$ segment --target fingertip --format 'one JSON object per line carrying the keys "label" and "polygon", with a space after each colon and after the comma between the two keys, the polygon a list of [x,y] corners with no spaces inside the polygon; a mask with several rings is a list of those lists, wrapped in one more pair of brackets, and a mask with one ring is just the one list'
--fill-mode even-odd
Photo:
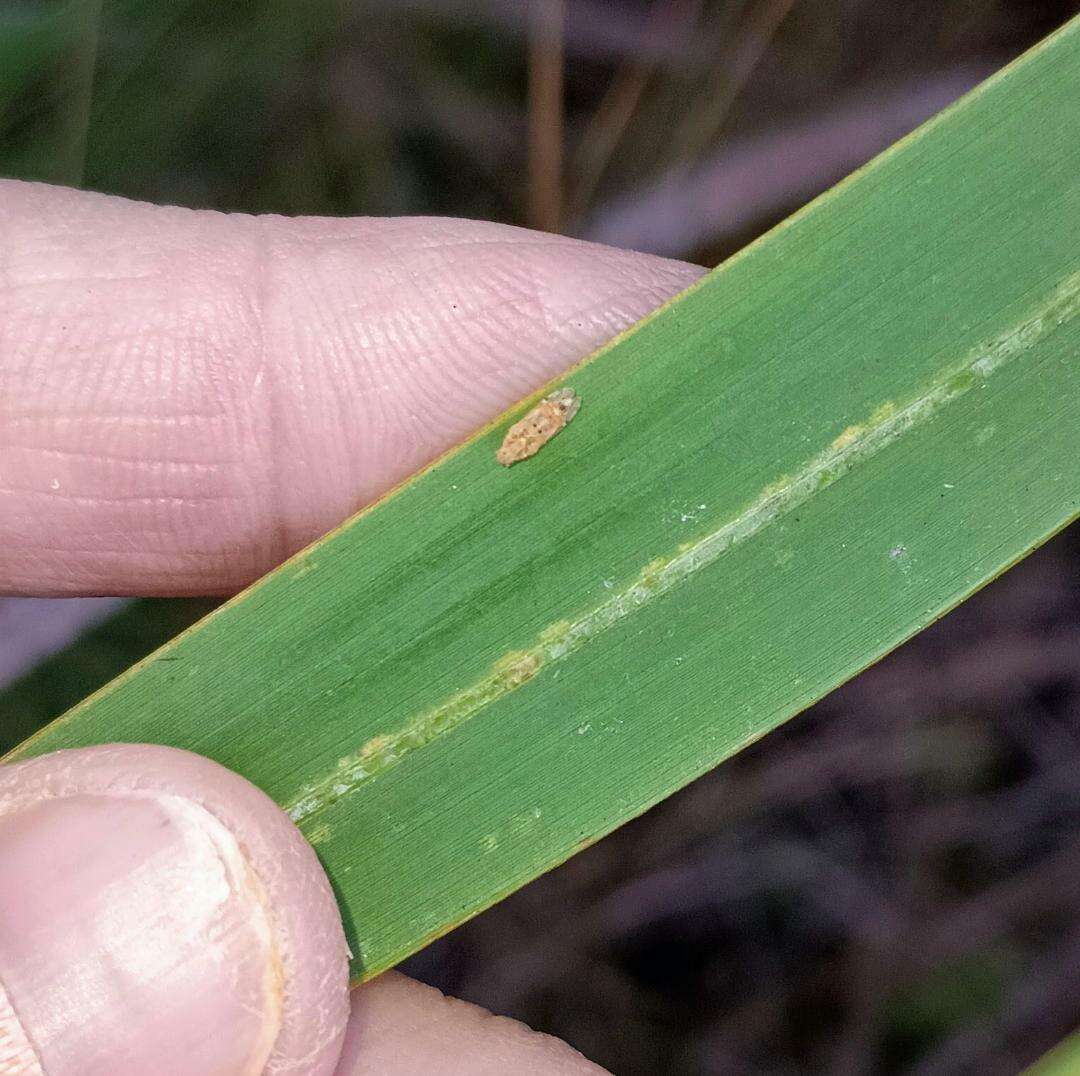
{"label": "fingertip", "polygon": [[39,1066],[51,1076],[133,1076],[153,1071],[188,1076],[214,1071],[299,1076],[331,1073],[339,1054],[347,1016],[347,952],[334,898],[314,852],[276,805],[241,777],[206,759],[173,749],[143,745],[113,745],[63,752],[0,768],[0,982],[12,1013],[11,1031],[33,1044]]}

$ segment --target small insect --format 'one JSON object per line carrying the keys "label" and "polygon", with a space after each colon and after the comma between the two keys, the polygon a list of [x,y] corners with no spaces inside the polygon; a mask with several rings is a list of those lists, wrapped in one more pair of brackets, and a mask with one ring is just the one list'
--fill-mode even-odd
{"label": "small insect", "polygon": [[535,454],[570,422],[580,409],[581,401],[573,389],[564,386],[546,396],[520,420],[510,427],[496,455],[497,462],[508,467]]}

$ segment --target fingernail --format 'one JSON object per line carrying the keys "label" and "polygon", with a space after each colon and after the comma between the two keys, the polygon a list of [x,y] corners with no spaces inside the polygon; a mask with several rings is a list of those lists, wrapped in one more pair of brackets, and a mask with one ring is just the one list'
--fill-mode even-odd
{"label": "fingernail", "polygon": [[128,790],[121,793],[86,792],[22,805],[0,816],[0,1071],[63,1076],[111,1076],[257,1074],[263,1071],[281,1026],[283,997],[282,967],[265,891],[233,834],[205,808],[179,794]]}

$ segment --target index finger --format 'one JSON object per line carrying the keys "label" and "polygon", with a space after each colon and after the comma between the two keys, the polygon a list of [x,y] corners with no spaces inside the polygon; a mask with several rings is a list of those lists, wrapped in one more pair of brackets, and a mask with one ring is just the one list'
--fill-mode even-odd
{"label": "index finger", "polygon": [[0,593],[75,594],[222,594],[242,587],[697,278],[701,270],[682,263],[495,224],[438,218],[354,219],[255,217],[161,207],[37,184],[0,180]]}

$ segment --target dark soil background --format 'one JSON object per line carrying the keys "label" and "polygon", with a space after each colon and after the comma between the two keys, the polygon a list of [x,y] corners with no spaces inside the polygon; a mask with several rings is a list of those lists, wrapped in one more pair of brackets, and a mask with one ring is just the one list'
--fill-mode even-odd
{"label": "dark soil background", "polygon": [[[411,959],[405,970],[442,988],[564,1038],[618,1074],[1016,1073],[1080,1023],[1080,531],[1073,527],[909,644],[801,716],[620,831]],[[554,0],[257,0],[235,5],[206,0],[72,0],[0,6],[0,171],[180,204],[290,213],[446,213],[532,224],[715,264],[1078,12],[1077,3],[1054,0],[566,0],[561,32],[565,154],[528,154],[529,136],[555,119],[527,102],[530,62],[552,57],[529,16],[558,14]],[[194,620],[210,603],[165,601],[114,604],[0,600],[0,679],[16,677],[0,695],[0,747],[8,746]],[[29,664],[100,621],[34,669]]]}

